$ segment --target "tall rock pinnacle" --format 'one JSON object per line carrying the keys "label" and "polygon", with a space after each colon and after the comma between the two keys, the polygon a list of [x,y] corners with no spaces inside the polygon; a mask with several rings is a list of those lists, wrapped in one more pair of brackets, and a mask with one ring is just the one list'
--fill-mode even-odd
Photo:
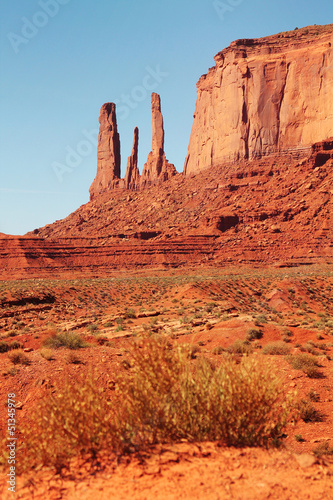
{"label": "tall rock pinnacle", "polygon": [[152,152],[154,156],[158,156],[164,153],[164,137],[163,116],[161,110],[161,100],[159,94],[153,93],[151,97],[152,122]]}
{"label": "tall rock pinnacle", "polygon": [[177,174],[177,172],[173,164],[169,163],[165,156],[164,147],[164,137],[163,118],[161,110],[161,102],[160,97],[157,93],[152,93],[151,100],[152,124],[152,151],[149,153],[147,161],[143,169],[141,180],[141,187],[143,187],[157,181],[164,181]]}
{"label": "tall rock pinnacle", "polygon": [[113,103],[105,103],[101,108],[99,120],[100,125],[98,142],[97,159],[97,174],[89,190],[91,199],[108,188],[112,188],[115,181],[120,178],[120,167],[121,163],[120,152],[120,141],[117,129],[116,112],[116,105]]}
{"label": "tall rock pinnacle", "polygon": [[138,189],[140,181],[140,176],[138,166],[138,149],[139,131],[137,127],[135,127],[134,132],[134,137],[132,151],[131,156],[128,157],[127,166],[126,172],[124,180],[124,187],[127,189]]}

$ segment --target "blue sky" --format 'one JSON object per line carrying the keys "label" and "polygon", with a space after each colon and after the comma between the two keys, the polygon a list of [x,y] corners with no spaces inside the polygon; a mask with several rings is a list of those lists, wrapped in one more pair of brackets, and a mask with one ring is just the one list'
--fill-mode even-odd
{"label": "blue sky", "polygon": [[0,106],[0,233],[21,234],[64,217],[89,200],[88,189],[96,173],[96,137],[100,107],[105,102],[116,102],[118,109],[118,128],[120,132],[123,176],[132,145],[134,127],[139,126],[139,164],[141,172],[151,147],[150,92],[155,91],[161,95],[164,118],[166,156],[180,172],[183,168],[192,124],[196,98],[196,82],[214,63],[213,56],[236,39],[260,37],[312,24],[327,24],[333,22],[333,0],[300,1],[286,0],[161,0],[157,1],[135,0],[3,0],[0,9],[1,26],[0,55],[1,91]]}

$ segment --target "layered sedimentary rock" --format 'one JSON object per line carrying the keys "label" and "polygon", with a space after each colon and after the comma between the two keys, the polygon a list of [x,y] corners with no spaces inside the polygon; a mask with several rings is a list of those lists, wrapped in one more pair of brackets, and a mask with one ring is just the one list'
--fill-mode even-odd
{"label": "layered sedimentary rock", "polygon": [[140,176],[138,166],[138,149],[139,131],[137,127],[135,127],[134,132],[134,137],[132,151],[131,155],[128,158],[126,172],[124,180],[124,187],[127,189],[138,189],[140,182]]}
{"label": "layered sedimentary rock", "polygon": [[115,183],[117,183],[120,178],[121,157],[120,154],[120,138],[117,130],[116,109],[116,105],[113,103],[105,103],[101,108],[99,120],[100,125],[98,142],[97,159],[97,174],[89,190],[91,200],[97,195],[107,189],[112,188]]}
{"label": "layered sedimentary rock", "polygon": [[197,100],[192,130],[184,170],[185,174],[195,173],[203,169],[227,160],[251,159],[277,151],[306,147],[332,136],[333,126],[333,49],[333,25],[309,27],[260,39],[245,39],[236,41],[215,56],[215,66],[197,82]]}
{"label": "layered sedimentary rock", "polygon": [[140,183],[142,188],[157,181],[164,181],[175,175],[177,172],[173,164],[170,164],[166,158],[164,150],[164,137],[163,116],[161,110],[161,103],[160,96],[154,92],[151,97],[152,127],[152,151],[149,153],[147,161],[144,166]]}

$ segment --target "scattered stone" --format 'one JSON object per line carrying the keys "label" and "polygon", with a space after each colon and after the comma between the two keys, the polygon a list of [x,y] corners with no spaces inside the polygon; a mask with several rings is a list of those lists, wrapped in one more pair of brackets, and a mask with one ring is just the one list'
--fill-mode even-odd
{"label": "scattered stone", "polygon": [[317,461],[316,457],[313,455],[307,453],[303,453],[305,454],[295,455],[295,457],[299,465],[303,468],[307,468],[313,466]]}

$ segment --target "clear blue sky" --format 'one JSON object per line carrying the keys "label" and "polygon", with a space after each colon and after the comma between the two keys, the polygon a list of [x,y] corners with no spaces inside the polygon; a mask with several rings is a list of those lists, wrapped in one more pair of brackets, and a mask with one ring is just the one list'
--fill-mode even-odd
{"label": "clear blue sky", "polygon": [[121,138],[122,175],[132,146],[134,126],[139,126],[139,162],[140,172],[151,148],[150,92],[155,91],[161,95],[165,129],[165,148],[167,157],[181,172],[187,151],[196,99],[196,82],[214,63],[213,56],[237,38],[260,37],[312,24],[327,24],[333,22],[333,0],[300,1],[286,0],[220,0],[218,13],[212,0],[10,0],[3,0],[0,8],[1,28],[0,65],[1,75],[0,120],[0,233],[21,234],[65,217],[89,199],[88,189],[96,173],[96,143],[92,132],[98,130],[98,118],[101,105],[109,101],[118,103],[118,126]]}

